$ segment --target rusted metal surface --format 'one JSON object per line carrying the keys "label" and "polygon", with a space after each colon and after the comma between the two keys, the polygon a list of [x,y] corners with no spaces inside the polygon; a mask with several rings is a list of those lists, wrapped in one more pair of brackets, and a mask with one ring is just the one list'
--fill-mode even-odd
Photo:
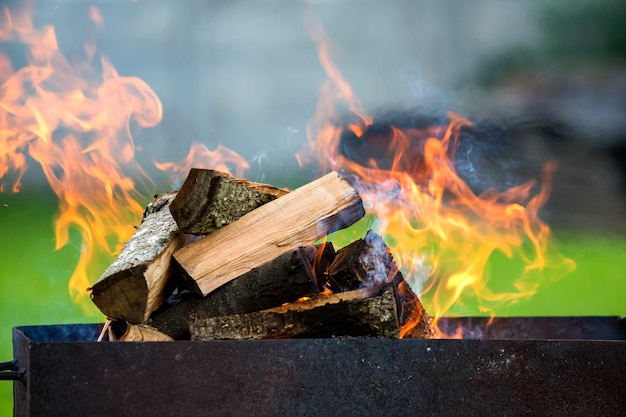
{"label": "rusted metal surface", "polygon": [[473,318],[444,318],[440,320],[439,326],[447,334],[454,334],[459,328],[463,329],[464,338],[473,339],[506,339],[513,340],[546,339],[607,340],[626,340],[626,319],[615,317],[521,317],[499,318],[492,320],[486,317]]}
{"label": "rusted metal surface", "polygon": [[352,416],[468,415],[485,416],[545,415],[556,416],[593,415],[623,415],[626,380],[626,342],[618,340],[476,340],[309,339],[242,341],[118,343],[94,342],[99,330],[97,325],[27,327],[14,329],[14,346],[19,368],[26,378],[15,381],[15,416],[117,415],[134,416]]}

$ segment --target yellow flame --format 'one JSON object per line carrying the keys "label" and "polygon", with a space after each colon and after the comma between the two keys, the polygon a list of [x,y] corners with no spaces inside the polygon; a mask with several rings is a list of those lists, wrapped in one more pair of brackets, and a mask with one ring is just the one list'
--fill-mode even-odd
{"label": "yellow flame", "polygon": [[[575,263],[561,257],[553,248],[549,228],[537,215],[549,196],[551,175],[556,166],[550,163],[544,169],[541,184],[532,181],[502,192],[490,189],[477,196],[456,172],[454,157],[461,128],[471,129],[473,124],[458,114],[448,113],[448,124],[430,126],[424,129],[391,127],[389,134],[383,137],[377,132],[368,137],[368,127],[374,123],[330,59],[329,42],[318,19],[310,14],[308,28],[317,45],[319,59],[329,78],[322,85],[316,116],[307,129],[308,143],[296,159],[302,164],[314,161],[325,171],[341,169],[356,174],[358,189],[369,212],[378,216],[378,232],[385,237],[397,262],[413,286],[423,288],[421,296],[428,300],[427,309],[436,318],[451,311],[463,296],[471,293],[477,300],[481,311],[492,313],[497,307],[534,294],[541,282],[549,276],[558,276],[572,270]],[[496,252],[523,259],[525,266],[519,277],[511,277],[512,290],[504,292],[492,290],[489,286],[489,258]],[[356,163],[339,152],[341,137],[347,130],[361,142],[367,137],[376,143],[390,162],[390,167],[380,167],[374,158]],[[345,125],[336,109],[338,101],[347,104],[358,121]]]}

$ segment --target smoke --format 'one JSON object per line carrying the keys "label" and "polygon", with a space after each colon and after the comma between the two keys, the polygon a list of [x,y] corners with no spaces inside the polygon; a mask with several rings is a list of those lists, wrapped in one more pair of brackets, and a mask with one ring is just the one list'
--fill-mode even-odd
{"label": "smoke", "polygon": [[[515,145],[511,140],[505,128],[493,122],[477,122],[470,128],[462,129],[459,140],[459,144],[455,156],[455,168],[462,179],[468,184],[475,194],[479,194],[490,188],[494,188],[500,192],[530,180],[521,175],[522,161],[517,153]],[[534,176],[538,177],[540,173],[536,172]]]}
{"label": "smoke", "polygon": [[[456,171],[477,195],[490,188],[503,191],[539,176],[540,172],[525,172],[523,158],[519,155],[516,144],[510,136],[508,128],[494,121],[475,121],[471,127],[462,128],[456,148],[451,150]],[[340,146],[340,153],[350,160],[368,168],[374,162],[379,169],[389,170],[395,161],[396,167],[411,172],[423,162],[423,148],[426,136],[413,137],[407,149],[403,151],[403,157],[399,167],[395,151],[391,146],[392,128],[406,130],[416,129],[423,130],[439,126],[445,126],[449,121],[444,112],[437,106],[424,106],[412,108],[387,107],[373,115],[374,123],[366,129],[363,137],[357,137],[350,129],[343,129]],[[397,199],[402,193],[400,185],[386,184],[377,186],[373,184],[359,183],[365,193],[372,195],[381,194],[379,197],[389,200]],[[418,183],[421,178],[415,178]]]}

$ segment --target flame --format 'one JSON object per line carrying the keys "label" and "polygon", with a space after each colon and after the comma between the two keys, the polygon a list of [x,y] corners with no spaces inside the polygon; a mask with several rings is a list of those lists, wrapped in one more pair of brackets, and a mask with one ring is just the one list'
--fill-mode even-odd
{"label": "flame", "polygon": [[[544,169],[541,182],[531,181],[502,192],[491,188],[478,195],[460,178],[455,168],[455,152],[458,146],[461,129],[472,129],[472,123],[458,114],[448,113],[448,122],[419,129],[392,126],[387,134],[368,134],[368,127],[374,123],[328,55],[330,44],[318,19],[311,15],[308,21],[309,32],[317,45],[320,62],[328,77],[322,86],[315,117],[307,128],[308,142],[297,158],[301,165],[316,161],[324,171],[341,170],[352,174],[367,211],[376,215],[378,232],[386,238],[396,261],[413,288],[421,289],[420,297],[435,320],[447,313],[463,313],[462,300],[469,295],[475,297],[482,312],[493,314],[498,307],[535,294],[539,284],[550,276],[561,275],[573,269],[574,263],[554,251],[549,227],[538,217],[538,211],[549,197],[551,176],[556,166],[550,162]],[[524,261],[524,269],[506,292],[492,290],[489,285],[489,259],[496,252]],[[359,144],[374,147],[388,163],[381,167],[377,157],[356,163],[340,152],[342,135],[352,136]],[[337,110],[338,102],[351,110],[353,121],[345,123]]]}
{"label": "flame", "polygon": [[[184,159],[176,163],[169,162],[161,163],[155,163],[156,167],[163,171],[170,172],[173,177],[173,182],[182,182],[189,172],[190,168],[212,169],[228,173],[237,177],[243,177],[244,171],[250,167],[247,161],[243,157],[232,150],[219,144],[214,151],[209,150],[204,144],[194,142],[191,146],[189,153]],[[234,165],[235,173],[233,174],[230,167]]]}
{"label": "flame", "polygon": [[[455,155],[461,129],[471,129],[472,123],[456,113],[448,113],[448,122],[419,129],[392,127],[388,134],[375,136],[369,129],[374,122],[330,58],[332,46],[318,20],[310,18],[307,27],[318,48],[319,59],[329,78],[323,83],[314,121],[307,126],[308,144],[297,157],[301,165],[315,160],[323,171],[338,170],[352,173],[367,209],[378,217],[378,233],[385,236],[396,261],[413,287],[422,289],[421,296],[428,310],[436,318],[455,309],[469,292],[476,297],[482,311],[493,313],[498,306],[532,295],[548,273],[561,274],[573,268],[573,263],[552,251],[550,228],[537,216],[549,195],[553,164],[546,165],[540,182],[532,181],[503,192],[489,189],[477,195],[464,183],[455,170]],[[138,78],[120,76],[104,56],[95,65],[96,48],[94,44],[85,44],[83,60],[71,62],[60,52],[53,26],[35,28],[32,23],[33,8],[28,5],[18,12],[11,12],[5,7],[0,18],[0,42],[19,42],[26,46],[28,65],[17,69],[6,55],[0,53],[0,192],[8,185],[13,192],[18,192],[30,158],[38,162],[59,200],[59,213],[55,223],[56,248],[61,248],[69,242],[71,231],[77,231],[82,239],[80,259],[70,279],[69,290],[77,302],[87,297],[86,289],[93,280],[98,257],[112,257],[132,234],[143,210],[141,187],[151,187],[151,181],[136,160],[130,125],[149,127],[158,124],[163,110],[159,99],[147,84]],[[177,164],[161,163],[156,167],[182,178],[191,167],[208,167],[232,173],[230,167],[235,166],[235,176],[242,176],[248,164],[240,155],[220,145],[214,152],[199,144],[194,144],[188,156]],[[507,292],[493,290],[489,285],[489,259],[495,252],[524,260],[524,267]],[[358,163],[339,152],[341,138],[346,133],[361,142],[375,143],[387,162],[383,166],[376,157]],[[349,122],[342,120],[335,106],[339,103],[346,104],[354,118]],[[98,8],[91,7],[88,15],[96,27],[104,26]]]}
{"label": "flame", "polygon": [[[68,244],[71,231],[77,231],[82,239],[80,259],[69,281],[69,292],[76,302],[87,307],[87,289],[97,272],[93,270],[98,264],[94,259],[111,257],[134,232],[132,225],[139,222],[143,206],[139,185],[150,186],[149,178],[134,159],[135,150],[130,127],[131,123],[144,127],[154,126],[161,120],[162,108],[159,99],[145,82],[135,77],[120,77],[106,57],[100,57],[101,70],[93,62],[96,49],[94,44],[85,44],[85,59],[71,63],[60,51],[53,26],[33,27],[33,10],[30,4],[15,13],[5,6],[0,17],[0,42],[18,42],[25,45],[28,65],[15,70],[7,55],[0,54],[0,192],[8,182],[13,192],[18,191],[30,157],[39,163],[53,190],[59,198],[59,213],[55,222],[56,249]],[[90,10],[91,18],[99,27],[102,23],[99,11],[93,6]]]}

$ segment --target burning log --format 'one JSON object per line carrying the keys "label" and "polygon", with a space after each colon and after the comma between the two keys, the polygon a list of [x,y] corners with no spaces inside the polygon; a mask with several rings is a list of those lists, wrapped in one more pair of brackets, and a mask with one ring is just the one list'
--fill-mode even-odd
{"label": "burning log", "polygon": [[214,170],[200,169],[191,169],[186,179],[169,208],[181,232],[200,235],[206,235],[236,220],[245,214],[275,199],[288,193],[288,191],[265,184],[261,184],[234,178],[228,174]]}
{"label": "burning log", "polygon": [[171,255],[185,244],[185,236],[180,234],[177,226],[168,209],[176,194],[174,191],[156,196],[146,209],[143,221],[133,236],[125,245],[118,257],[104,272],[96,283],[90,288],[92,301],[108,318],[121,319],[133,324],[143,323],[167,298],[173,290],[173,283],[170,279],[173,269],[171,262]]}
{"label": "burning log", "polygon": [[399,271],[393,259],[389,249],[380,235],[369,229],[364,239],[359,239],[337,251],[335,258],[330,267],[328,274],[328,286],[334,292],[339,292],[352,290],[376,284],[390,283]]}
{"label": "burning log", "polygon": [[370,229],[364,239],[357,240],[338,251],[328,273],[329,277],[327,282],[331,290],[338,291],[353,290],[359,288],[383,285],[385,283],[390,283],[393,289],[397,303],[398,319],[402,330],[401,337],[426,338],[434,336],[432,320],[424,309],[418,297],[412,290],[400,271],[382,237]]}
{"label": "burning log", "polygon": [[324,243],[312,246],[305,247],[305,250],[310,261],[314,275],[319,283],[323,283],[323,286],[328,286],[328,273],[331,265],[335,259],[336,253],[332,242],[324,242]]}
{"label": "burning log", "polygon": [[248,314],[214,317],[203,317],[197,316],[191,327],[192,340],[249,339],[300,337],[329,337],[338,336],[385,337],[398,338],[399,328],[394,291],[389,286],[381,295],[364,299],[372,289],[364,289],[314,298],[301,302],[292,303],[284,306]]}
{"label": "burning log", "polygon": [[[311,270],[311,263],[318,255],[315,247],[311,246],[286,253],[267,263],[248,272],[222,286],[205,297],[192,292],[182,293],[176,303],[154,313],[148,321],[150,325],[178,340],[190,338],[189,330],[192,317],[198,315],[209,317],[255,312],[295,301],[300,298],[313,296],[321,291],[321,284]],[[325,247],[318,250],[324,251]]]}
{"label": "burning log", "polygon": [[392,283],[397,303],[398,317],[401,329],[400,337],[405,338],[432,338],[436,336],[434,329],[433,320],[424,309],[418,296],[413,291],[399,271]]}
{"label": "burning log", "polygon": [[304,244],[308,244],[332,232],[349,226],[364,216],[362,201],[355,190],[337,172],[332,172],[262,206],[199,240],[175,252],[173,256],[184,270],[191,285],[197,292],[206,295],[235,278],[271,260]]}

